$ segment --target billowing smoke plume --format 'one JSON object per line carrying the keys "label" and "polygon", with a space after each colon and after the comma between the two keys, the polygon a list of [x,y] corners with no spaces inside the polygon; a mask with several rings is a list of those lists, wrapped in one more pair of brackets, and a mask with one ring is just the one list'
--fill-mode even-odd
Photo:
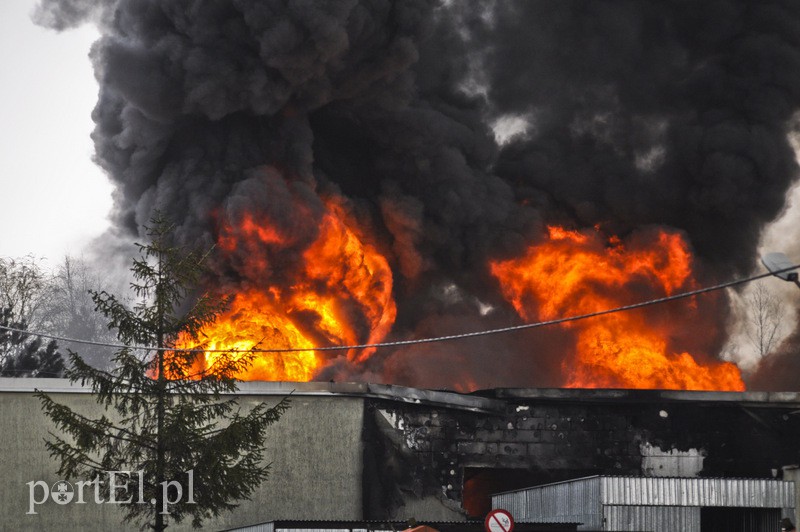
{"label": "billowing smoke plume", "polygon": [[[398,337],[447,334],[505,324],[514,319],[486,268],[489,259],[511,257],[541,237],[544,221],[580,228],[598,224],[624,236],[649,225],[668,225],[687,234],[708,279],[719,280],[750,269],[762,227],[779,213],[797,169],[786,126],[800,103],[800,4],[793,0],[623,1],[497,1],[483,4],[419,0],[303,1],[279,0],[116,0],[100,11],[78,0],[43,0],[35,15],[40,22],[61,30],[91,17],[104,33],[91,52],[101,90],[94,114],[96,157],[115,182],[117,225],[135,233],[158,208],[177,220],[182,241],[207,247],[217,240],[220,220],[240,220],[249,213],[261,213],[284,234],[292,234],[296,254],[317,236],[325,192],[341,193],[382,245],[394,271],[398,318],[393,334]],[[558,384],[559,358],[556,353],[562,331],[548,336],[498,336],[471,343],[381,352],[359,371],[343,360],[331,365],[323,377],[351,378],[354,372],[399,383],[465,387]],[[260,281],[247,274],[247,249],[216,268],[226,291]],[[510,136],[507,124],[522,125]]]}
{"label": "billowing smoke plume", "polygon": [[797,170],[795,156],[787,140],[787,124],[800,100],[800,58],[797,35],[800,7],[795,2],[652,2],[624,1],[616,2],[559,2],[557,9],[549,2],[516,2],[502,5],[495,13],[481,67],[487,81],[490,101],[496,112],[531,116],[531,134],[503,148],[495,171],[533,201],[544,202],[546,210],[587,225],[611,221],[626,229],[655,222],[686,230],[698,254],[721,271],[747,272],[763,225],[774,218],[783,206],[787,189]]}

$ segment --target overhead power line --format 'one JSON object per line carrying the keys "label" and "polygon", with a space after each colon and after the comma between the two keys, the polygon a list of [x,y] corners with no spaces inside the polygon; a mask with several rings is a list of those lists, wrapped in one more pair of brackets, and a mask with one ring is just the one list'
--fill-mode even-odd
{"label": "overhead power line", "polygon": [[150,346],[142,346],[118,344],[71,338],[4,326],[0,325],[0,330],[21,333],[51,340],[119,349],[130,349],[152,351],[178,351],[192,353],[283,353],[317,351],[341,351],[372,348],[392,347],[443,342],[490,335],[500,334],[561,324],[627,311],[687,298],[743,284],[800,268],[799,264],[783,269],[676,294],[632,304],[574,316],[512,326],[443,336],[375,343],[307,348],[275,348],[239,350],[235,349],[181,349]]}

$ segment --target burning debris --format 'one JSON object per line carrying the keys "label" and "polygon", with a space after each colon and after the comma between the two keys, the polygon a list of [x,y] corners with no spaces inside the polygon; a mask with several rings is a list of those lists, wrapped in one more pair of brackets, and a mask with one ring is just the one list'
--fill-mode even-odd
{"label": "burning debris", "polygon": [[[120,229],[134,235],[158,208],[175,218],[180,242],[218,248],[209,290],[234,296],[230,311],[206,332],[209,347],[308,347],[364,343],[463,332],[628,303],[745,273],[753,266],[760,230],[780,213],[798,166],[787,136],[800,99],[800,5],[791,0],[588,4],[576,1],[495,1],[480,9],[469,3],[426,0],[321,2],[234,0],[203,1],[117,0],[100,6],[80,0],[42,0],[35,14],[41,23],[60,30],[92,18],[104,33],[91,52],[101,89],[94,115],[96,156],[117,185],[115,218]],[[610,316],[559,330],[496,337],[471,343],[328,354],[309,351],[263,357],[246,379],[365,379],[461,389],[491,386],[599,386],[743,389],[738,369],[716,359],[724,344],[728,302],[723,294],[646,312]],[[564,277],[571,271],[585,272],[580,280]]]}

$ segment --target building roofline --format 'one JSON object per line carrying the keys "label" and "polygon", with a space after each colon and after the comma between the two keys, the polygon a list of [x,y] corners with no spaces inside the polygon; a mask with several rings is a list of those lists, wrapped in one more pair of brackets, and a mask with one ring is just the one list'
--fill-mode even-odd
{"label": "building roofline", "polygon": [[[248,381],[239,383],[238,395],[247,396],[257,395],[262,396],[323,396],[362,397],[415,404],[426,404],[445,408],[490,413],[501,413],[505,411],[506,402],[499,399],[466,394],[450,391],[431,390],[384,384],[348,382],[296,382],[274,381]],[[92,393],[91,386],[70,383],[68,379],[46,378],[18,378],[0,377],[0,392],[11,393],[32,393],[38,391],[49,393]]]}
{"label": "building roofline", "polygon": [[480,395],[508,401],[520,401],[589,402],[618,402],[633,403],[637,402],[650,403],[656,402],[722,403],[733,403],[746,404],[750,406],[783,404],[800,407],[800,392],[771,392],[749,391],[742,392],[675,390],[601,389],[552,388],[497,388],[476,393]]}
{"label": "building roofline", "polygon": [[[468,394],[444,390],[432,390],[385,384],[350,382],[322,382],[248,381],[239,383],[239,395],[283,396],[289,394],[296,396],[331,396],[362,397],[414,404],[423,404],[452,409],[501,414],[509,403],[529,402],[620,403],[680,403],[703,404],[735,404],[754,407],[783,405],[800,408],[800,392],[740,392],[604,389],[516,388],[500,388],[480,391]],[[0,377],[0,392],[30,393],[38,390],[50,393],[91,393],[91,387],[71,383],[66,379]]]}
{"label": "building roofline", "polygon": [[623,475],[595,474],[581,477],[535,485],[491,494],[492,497],[518,493],[559,485],[569,484],[579,482],[583,482],[595,479],[632,480],[646,480],[652,482],[660,482],[667,483],[677,481],[683,481],[696,483],[706,481],[741,482],[765,482],[779,484],[788,484],[794,481],[771,478],[760,478],[726,477],[717,476],[711,477],[653,476],[631,475]]}

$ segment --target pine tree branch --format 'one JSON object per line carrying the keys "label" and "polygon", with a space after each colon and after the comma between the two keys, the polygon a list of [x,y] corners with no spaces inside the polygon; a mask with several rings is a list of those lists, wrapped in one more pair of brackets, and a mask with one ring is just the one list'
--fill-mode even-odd
{"label": "pine tree branch", "polygon": [[[278,420],[290,405],[287,397],[271,408],[265,402],[243,412],[236,396],[222,397],[238,389],[235,375],[251,365],[255,353],[223,353],[201,367],[202,354],[159,350],[138,357],[127,347],[114,354],[115,371],[106,371],[89,366],[77,353],[71,353],[72,368],[68,375],[72,381],[90,385],[98,403],[107,413],[96,419],[79,413],[38,391],[42,409],[65,437],[51,435],[46,444],[52,456],[60,461],[60,470],[71,475],[86,473],[96,476],[106,470],[143,471],[146,477],[141,484],[147,498],[156,498],[157,505],[126,505],[123,518],[160,531],[168,525],[164,516],[153,509],[161,507],[161,482],[194,470],[196,504],[177,503],[169,506],[169,521],[179,522],[188,516],[198,528],[204,520],[236,507],[236,500],[247,499],[268,476],[269,466],[263,466],[265,429]],[[188,312],[181,312],[190,287],[200,278],[199,264],[207,259],[170,246],[168,224],[158,217],[147,231],[153,242],[139,245],[140,257],[133,260],[131,288],[140,301],[129,308],[116,297],[103,291],[91,293],[97,311],[103,314],[123,344],[173,347],[185,341],[197,341],[204,325],[212,323],[228,302],[202,293],[189,307]]]}

